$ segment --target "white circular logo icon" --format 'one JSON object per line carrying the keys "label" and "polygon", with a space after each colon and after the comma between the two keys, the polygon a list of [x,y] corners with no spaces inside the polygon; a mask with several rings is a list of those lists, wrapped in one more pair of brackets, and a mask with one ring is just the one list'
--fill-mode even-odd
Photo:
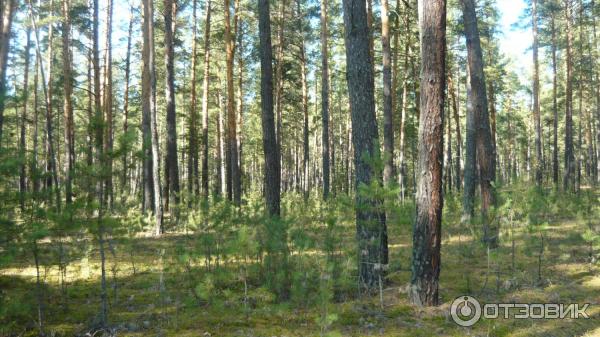
{"label": "white circular logo icon", "polygon": [[478,322],[481,317],[482,312],[480,304],[476,299],[470,296],[461,296],[456,298],[453,302],[451,306],[451,315],[454,322],[463,327],[468,327],[473,325]]}

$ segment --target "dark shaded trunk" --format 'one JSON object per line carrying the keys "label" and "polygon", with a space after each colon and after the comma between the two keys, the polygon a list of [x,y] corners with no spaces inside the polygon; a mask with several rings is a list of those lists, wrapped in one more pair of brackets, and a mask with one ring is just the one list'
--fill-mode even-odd
{"label": "dark shaded trunk", "polygon": [[572,51],[573,46],[572,25],[572,0],[565,0],[566,38],[567,38],[566,55],[566,87],[565,110],[565,146],[564,150],[565,162],[565,169],[563,181],[563,186],[564,190],[569,190],[573,191],[575,187],[575,164],[573,138],[573,74]]}
{"label": "dark shaded trunk", "polygon": [[[227,92],[227,139],[226,143],[227,147],[226,158],[227,175],[228,175],[227,183],[228,199],[232,201],[238,206],[241,204],[241,180],[238,162],[237,137],[237,122],[236,113],[234,105],[234,94],[233,67],[235,52],[235,38],[237,23],[237,11],[234,9],[233,30],[230,15],[230,0],[225,0],[225,37],[224,37],[226,48],[226,70]],[[233,0],[236,1],[235,7],[237,10],[237,0]]]}
{"label": "dark shaded trunk", "polygon": [[416,216],[413,229],[413,251],[411,284],[409,291],[409,297],[412,303],[421,306],[430,306],[439,304],[438,290],[441,261],[440,251],[441,245],[441,224],[443,203],[442,186],[443,158],[443,137],[446,37],[446,0],[419,0],[419,17],[422,65],[421,70],[421,82],[420,115],[418,153],[416,208]]}
{"label": "dark shaded trunk", "polygon": [[374,83],[373,62],[370,51],[370,33],[368,25],[367,12],[364,0],[343,0],[347,70],[346,77],[347,81],[352,121],[352,140],[354,148],[355,178],[357,192],[356,197],[356,223],[358,247],[358,265],[359,289],[368,291],[376,288],[381,283],[384,266],[387,262],[387,248],[382,244],[385,234],[385,216],[383,212],[381,200],[375,200],[359,191],[362,186],[368,186],[374,182],[381,184],[381,174],[371,164],[372,160],[379,157],[378,131],[375,116]]}
{"label": "dark shaded trunk", "polygon": [[[197,102],[196,82],[197,64],[197,0],[192,0],[192,5],[193,9],[192,13],[192,33],[191,76],[191,91],[190,114],[188,126],[188,143],[187,182],[187,188],[190,200],[191,201],[193,195],[199,195],[200,191],[200,187],[198,179],[198,167],[199,163],[198,156],[199,147],[197,130],[198,118],[196,106]],[[187,204],[191,207],[191,202]]]}
{"label": "dark shaded trunk", "polygon": [[203,198],[205,202],[208,200],[209,190],[208,157],[209,153],[208,132],[208,100],[209,88],[210,66],[210,42],[211,0],[207,0],[205,11],[205,19],[204,42],[204,63],[203,86],[202,109],[202,145],[203,149],[202,162],[202,171],[201,175],[202,185],[202,190]]}
{"label": "dark shaded trunk", "polygon": [[322,160],[323,192],[323,198],[327,200],[330,190],[330,156],[329,127],[329,82],[328,49],[328,41],[327,12],[328,0],[321,0],[321,109],[322,131]]}
{"label": "dark shaded trunk", "polygon": [[177,142],[176,108],[175,97],[174,39],[176,28],[176,21],[177,5],[176,1],[170,0],[164,0],[164,12],[165,32],[164,36],[165,54],[166,81],[165,86],[166,112],[167,136],[167,150],[165,170],[165,181],[166,193],[165,198],[177,205],[179,201],[180,186],[179,179],[179,171],[177,153],[178,149]]}
{"label": "dark shaded trunk", "polygon": [[552,155],[553,175],[553,182],[556,187],[558,187],[559,179],[558,138],[558,113],[557,90],[558,86],[557,81],[557,49],[556,30],[556,26],[554,14],[552,14],[551,21],[551,42],[552,62],[553,84],[552,94],[553,118],[553,151]]}
{"label": "dark shaded trunk", "polygon": [[275,217],[279,217],[280,213],[280,183],[281,179],[279,150],[277,144],[275,132],[275,120],[273,110],[273,85],[272,54],[270,18],[269,0],[258,0],[261,72],[261,114],[263,141],[263,146],[265,161],[265,173],[264,177],[266,204],[269,215]]}
{"label": "dark shaded trunk", "polygon": [[491,134],[483,61],[475,8],[474,0],[462,0],[466,40],[467,44],[469,73],[471,89],[471,93],[470,97],[474,118],[476,122],[476,150],[477,164],[479,168],[479,183],[481,191],[481,213],[482,217],[484,234],[483,239],[488,246],[494,248],[498,245],[498,228],[492,220],[488,219],[488,210],[495,205],[494,186],[494,152]]}
{"label": "dark shaded trunk", "polygon": [[[127,136],[129,125],[129,96],[131,61],[131,52],[133,28],[133,15],[134,7],[131,5],[130,12],[130,16],[128,30],[127,47],[125,63],[125,84],[124,93],[123,116],[123,134]],[[130,171],[128,161],[129,151],[123,151],[123,167],[121,187],[121,193],[124,197],[127,189],[128,191]]]}
{"label": "dark shaded trunk", "polygon": [[535,166],[535,178],[537,186],[541,188],[543,181],[543,168],[544,166],[542,154],[541,134],[540,101],[539,97],[540,93],[539,67],[538,52],[538,31],[537,0],[532,0],[532,21],[533,43],[533,67],[534,65],[533,74],[533,109],[535,133],[535,149],[536,153]]}
{"label": "dark shaded trunk", "polygon": [[72,98],[73,91],[72,86],[72,69],[70,45],[70,34],[71,26],[68,0],[62,0],[62,13],[63,17],[62,30],[63,78],[64,102],[63,108],[64,118],[65,164],[64,169],[65,173],[66,204],[71,204],[73,200],[72,183],[75,160],[74,131],[73,109]]}

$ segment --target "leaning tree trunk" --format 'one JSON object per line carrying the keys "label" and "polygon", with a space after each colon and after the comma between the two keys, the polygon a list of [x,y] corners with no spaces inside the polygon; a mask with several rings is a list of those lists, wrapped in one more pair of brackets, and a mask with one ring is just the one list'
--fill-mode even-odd
{"label": "leaning tree trunk", "polygon": [[474,1],[472,0],[462,0],[463,11],[468,55],[468,62],[471,90],[470,96],[473,116],[476,122],[476,150],[477,164],[479,168],[479,181],[481,192],[481,209],[484,235],[483,240],[488,246],[493,248],[498,245],[498,228],[493,221],[489,221],[488,216],[489,209],[494,206],[495,202],[494,191],[494,152],[490,127],[483,61]]}
{"label": "leaning tree trunk", "polygon": [[375,114],[373,60],[370,53],[369,42],[370,36],[367,21],[367,12],[364,0],[343,0],[347,70],[347,81],[352,121],[352,138],[354,149],[355,177],[356,187],[356,220],[358,247],[359,289],[364,290],[371,290],[376,288],[380,283],[385,261],[387,261],[387,247],[383,247],[382,243],[385,227],[385,216],[381,208],[381,200],[376,200],[360,192],[361,187],[371,185],[373,181],[380,185],[381,174],[371,165],[371,161],[379,156],[378,132]]}
{"label": "leaning tree trunk", "polygon": [[430,306],[439,304],[438,290],[441,261],[440,253],[441,239],[441,224],[443,203],[442,184],[443,162],[443,136],[445,73],[446,35],[446,0],[419,0],[419,16],[421,51],[421,76],[420,117],[418,143],[418,158],[416,204],[416,215],[413,231],[413,248],[412,273],[409,297],[412,303],[421,306]]}

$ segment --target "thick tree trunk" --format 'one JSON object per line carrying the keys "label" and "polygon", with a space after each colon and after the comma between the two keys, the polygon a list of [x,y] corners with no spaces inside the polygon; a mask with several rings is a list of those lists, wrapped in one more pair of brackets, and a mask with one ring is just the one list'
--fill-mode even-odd
{"label": "thick tree trunk", "polygon": [[327,14],[328,0],[321,0],[321,83],[321,108],[322,130],[322,160],[323,192],[323,198],[327,200],[330,190],[330,156],[329,127],[329,80],[328,57],[328,39]]}
{"label": "thick tree trunk", "polygon": [[203,149],[202,162],[202,171],[201,175],[202,181],[202,192],[205,203],[208,199],[209,191],[208,157],[209,153],[208,132],[208,103],[210,68],[210,42],[211,0],[207,0],[205,11],[205,19],[204,42],[204,63],[203,86],[202,109],[202,145]]}
{"label": "thick tree trunk", "polygon": [[[404,202],[406,191],[406,181],[405,156],[405,135],[406,133],[405,126],[408,115],[409,75],[409,58],[412,51],[411,46],[412,41],[411,36],[410,9],[407,3],[405,3],[405,10],[404,21],[407,38],[404,47],[404,63],[403,67],[404,73],[402,97],[401,117],[400,122],[399,157],[399,167],[398,171],[400,192],[400,200]],[[399,7],[397,6],[397,12]]]}
{"label": "thick tree trunk", "polygon": [[488,220],[488,210],[495,205],[494,186],[494,161],[493,157],[494,153],[490,127],[483,61],[474,2],[473,0],[462,0],[468,56],[468,62],[471,90],[471,97],[472,112],[475,118],[477,131],[476,134],[476,150],[477,164],[479,168],[479,181],[482,199],[481,208],[484,235],[483,240],[489,247],[494,248],[498,245],[498,228],[493,221]]}
{"label": "thick tree trunk", "polygon": [[369,186],[374,181],[381,183],[381,172],[377,172],[369,161],[379,156],[378,130],[375,115],[374,85],[373,62],[369,47],[370,32],[368,28],[367,12],[364,0],[343,0],[347,70],[347,80],[351,114],[352,118],[352,137],[354,148],[355,178],[357,191],[356,196],[356,220],[358,247],[359,289],[364,290],[373,290],[380,284],[384,265],[387,261],[387,247],[383,246],[382,239],[385,234],[385,215],[382,209],[381,200],[375,200],[359,192],[359,186]]}
{"label": "thick tree trunk", "polygon": [[261,114],[263,141],[263,146],[265,161],[265,173],[264,177],[266,204],[269,215],[275,217],[279,217],[280,213],[280,184],[281,178],[279,149],[277,143],[275,132],[275,121],[273,111],[273,104],[272,53],[269,0],[258,0],[261,72]]}
{"label": "thick tree trunk", "polygon": [[75,161],[74,128],[72,96],[73,92],[72,85],[72,67],[70,45],[70,31],[71,29],[69,0],[62,0],[62,14],[63,18],[62,29],[63,79],[64,101],[63,109],[65,126],[64,129],[65,153],[65,181],[66,203],[71,204],[73,200],[72,185],[73,174]]}
{"label": "thick tree trunk", "polygon": [[421,48],[421,87],[419,136],[418,149],[417,189],[416,202],[417,207],[415,223],[413,229],[413,251],[411,284],[409,292],[409,297],[412,303],[421,306],[430,306],[439,304],[438,288],[441,259],[440,255],[441,241],[441,224],[443,203],[442,186],[443,158],[443,135],[446,43],[446,0],[419,0],[419,17]]}
{"label": "thick tree trunk", "polygon": [[166,111],[167,137],[167,152],[165,169],[166,171],[166,193],[165,198],[171,200],[176,206],[179,202],[180,185],[179,180],[179,171],[177,153],[177,137],[176,114],[175,92],[174,45],[174,39],[176,27],[177,0],[164,0],[164,12],[165,32],[164,36],[165,54],[166,81],[165,86]]}

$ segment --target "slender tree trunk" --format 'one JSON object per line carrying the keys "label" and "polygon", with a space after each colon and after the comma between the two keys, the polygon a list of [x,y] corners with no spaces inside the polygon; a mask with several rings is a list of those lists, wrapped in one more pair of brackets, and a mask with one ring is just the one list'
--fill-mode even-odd
{"label": "slender tree trunk", "polygon": [[152,0],[143,0],[143,36],[144,40],[142,53],[143,63],[142,86],[143,112],[147,115],[149,119],[151,150],[151,177],[153,189],[153,202],[154,214],[156,219],[155,228],[155,235],[160,235],[163,231],[163,215],[161,191],[161,184],[159,170],[160,161],[159,154],[159,142],[157,126],[156,109],[156,86],[155,63],[154,31],[153,22],[153,14],[154,12]]}
{"label": "slender tree trunk", "polygon": [[[128,30],[127,45],[125,64],[125,84],[124,93],[123,116],[123,134],[127,136],[129,127],[129,95],[130,83],[131,61],[131,53],[133,29],[133,15],[134,7],[131,5]],[[121,195],[125,197],[125,191],[129,191],[129,179],[130,171],[128,161],[129,151],[123,151],[123,167],[121,187]]]}
{"label": "slender tree trunk", "polygon": [[379,156],[378,132],[375,117],[374,83],[373,64],[369,46],[370,32],[368,28],[367,12],[364,0],[343,0],[347,70],[347,80],[351,114],[352,118],[352,137],[354,148],[355,178],[357,191],[356,196],[356,221],[358,246],[359,290],[373,290],[377,288],[383,271],[383,265],[387,260],[387,247],[383,247],[382,238],[385,233],[385,215],[381,207],[381,200],[375,200],[358,192],[360,186],[368,186],[374,181],[381,183],[381,172],[377,172],[370,163],[370,158],[375,158]]}
{"label": "slender tree trunk", "polygon": [[[198,170],[198,153],[199,149],[198,144],[197,126],[198,120],[196,105],[197,99],[196,84],[197,62],[197,0],[192,0],[193,13],[192,16],[192,39],[191,70],[192,74],[191,79],[191,92],[190,115],[188,126],[188,138],[189,136],[187,171],[187,187],[190,200],[192,195],[199,195]],[[191,207],[191,202],[187,205]]]}
{"label": "slender tree trunk", "polygon": [[493,156],[494,152],[492,143],[485,81],[484,68],[474,1],[472,0],[462,0],[468,56],[468,62],[471,91],[470,99],[471,99],[472,110],[476,123],[476,150],[477,164],[479,168],[479,181],[482,199],[481,207],[484,235],[483,240],[490,248],[495,248],[498,243],[498,230],[493,221],[489,221],[488,216],[488,210],[495,205],[494,186],[494,163]]}
{"label": "slender tree trunk", "polygon": [[35,69],[33,91],[34,96],[33,109],[34,114],[33,117],[33,137],[32,156],[30,168],[31,174],[30,172],[33,187],[33,191],[36,196],[40,189],[39,173],[38,164],[38,147],[39,121],[38,98],[38,89],[39,77],[40,59],[38,54],[36,54]]}
{"label": "slender tree trunk", "polygon": [[205,203],[208,199],[209,191],[208,159],[209,152],[208,133],[208,100],[209,88],[210,66],[210,42],[211,0],[207,0],[205,11],[205,19],[204,42],[204,63],[203,86],[202,111],[202,145],[203,149],[202,164],[202,190],[203,196]]}
{"label": "slender tree trunk", "polygon": [[557,51],[556,30],[556,26],[554,14],[552,14],[551,21],[551,46],[552,58],[553,80],[552,98],[553,102],[553,153],[552,157],[553,167],[553,181],[556,187],[558,187],[559,179],[558,141],[558,112],[557,89],[558,88],[557,81]]}
{"label": "slender tree trunk", "polygon": [[535,148],[536,152],[535,171],[535,178],[537,186],[541,188],[543,181],[543,169],[544,165],[542,156],[541,133],[540,102],[539,96],[540,94],[539,65],[538,54],[538,31],[537,0],[532,0],[532,20],[533,42],[533,67],[534,65],[533,74],[533,109],[535,132]]}
{"label": "slender tree trunk", "polygon": [[62,13],[63,17],[62,30],[63,75],[64,105],[63,109],[65,124],[64,130],[65,152],[65,179],[66,203],[71,204],[73,200],[72,189],[72,183],[75,157],[74,136],[74,127],[72,97],[73,92],[72,85],[72,69],[70,45],[70,32],[71,28],[70,15],[70,7],[69,0],[62,0]]}
{"label": "slender tree trunk", "polygon": [[20,164],[19,185],[19,199],[21,211],[25,212],[25,194],[27,191],[26,164],[27,160],[26,159],[27,148],[26,139],[26,126],[28,119],[28,109],[29,87],[29,72],[30,60],[31,38],[31,30],[28,26],[26,34],[26,45],[24,53],[25,64],[24,65],[23,92],[23,106],[21,118],[19,148],[19,154],[21,162]]}
{"label": "slender tree trunk", "polygon": [[[235,29],[232,31],[230,0],[225,0],[225,33],[226,57],[227,102],[227,163],[226,163],[228,175],[231,174],[231,179],[227,179],[228,198],[233,201],[235,205],[239,206],[241,202],[241,180],[238,162],[237,137],[237,131],[236,114],[234,106],[234,98],[233,67],[235,52]],[[234,10],[233,26],[237,28],[237,12]],[[237,4],[234,6],[237,8]]]}
{"label": "slender tree trunk", "polygon": [[0,17],[1,20],[0,25],[0,150],[2,147],[2,135],[4,116],[6,89],[6,73],[8,61],[8,55],[10,47],[11,28],[13,19],[13,13],[14,13],[17,1],[15,0],[3,0],[0,4],[0,10],[2,15]]}
{"label": "slender tree trunk", "polygon": [[[405,156],[405,135],[406,133],[405,126],[408,115],[409,75],[409,58],[412,52],[411,46],[412,42],[411,35],[410,8],[405,1],[405,10],[404,21],[406,33],[406,41],[404,47],[404,63],[403,67],[404,73],[402,97],[401,118],[400,122],[399,157],[399,170],[400,200],[404,202],[406,191],[406,181]],[[397,6],[397,13],[399,10],[399,6]]]}
{"label": "slender tree trunk", "polygon": [[261,67],[261,117],[262,123],[263,145],[265,160],[265,193],[267,209],[269,214],[274,217],[279,217],[280,213],[280,184],[281,178],[279,149],[275,133],[275,121],[273,111],[273,82],[271,32],[270,23],[270,15],[269,0],[258,0],[259,20],[260,53]]}
{"label": "slender tree trunk", "polygon": [[416,208],[416,217],[413,229],[413,254],[411,286],[409,292],[409,297],[412,303],[421,306],[430,306],[439,304],[438,290],[441,261],[440,253],[441,243],[441,224],[443,203],[442,186],[443,158],[443,142],[445,71],[446,37],[446,1],[442,0],[427,1],[419,0],[419,17],[422,65],[421,70],[421,82],[420,119],[419,130]]}
{"label": "slender tree trunk", "polygon": [[105,179],[105,196],[107,200],[107,205],[109,210],[113,208],[114,203],[113,178],[113,164],[112,155],[114,144],[113,101],[113,86],[112,63],[112,34],[113,0],[108,0],[106,8],[106,43],[104,73],[105,78],[103,92],[104,97],[105,123],[106,128],[104,148],[106,168]]}
{"label": "slender tree trunk", "polygon": [[165,54],[166,81],[165,86],[167,137],[167,150],[165,170],[165,182],[166,192],[165,199],[170,200],[175,204],[179,203],[180,184],[179,183],[179,171],[177,153],[177,137],[176,114],[175,92],[174,45],[174,39],[176,28],[177,0],[164,0],[164,12],[165,32],[164,36]]}
{"label": "slender tree trunk", "polygon": [[574,176],[575,172],[575,164],[573,138],[573,88],[572,84],[573,80],[572,59],[573,37],[572,34],[572,0],[565,0],[566,35],[567,39],[566,54],[566,92],[565,105],[566,109],[565,118],[565,147],[564,151],[565,157],[565,170],[563,182],[563,186],[565,190],[574,190],[575,184]]}
{"label": "slender tree trunk", "polygon": [[[451,76],[448,76],[448,91],[450,95],[451,102],[452,108],[456,131],[456,157],[455,180],[455,187],[460,190],[462,185],[461,172],[462,141],[460,125],[459,109],[459,105],[457,97],[458,96],[458,88],[454,89],[454,83]],[[448,116],[448,121],[450,120],[450,116]]]}
{"label": "slender tree trunk", "polygon": [[383,62],[383,90],[384,100],[383,104],[384,134],[384,161],[383,180],[386,185],[393,183],[394,169],[393,165],[394,147],[393,110],[392,98],[394,94],[392,90],[392,79],[391,52],[389,32],[390,28],[389,19],[389,7],[388,0],[382,0],[381,13],[382,26],[381,31]]}
{"label": "slender tree trunk", "polygon": [[[299,31],[302,35],[300,49],[301,76],[302,86],[302,100],[303,122],[303,149],[302,172],[302,184],[305,201],[307,200],[310,192],[309,169],[310,165],[309,136],[309,126],[308,95],[307,72],[307,64],[305,47],[304,26],[303,20],[299,20]],[[302,18],[304,14],[300,8],[301,1],[297,0],[298,18]]]}
{"label": "slender tree trunk", "polygon": [[323,198],[327,200],[330,190],[330,161],[329,122],[329,80],[328,57],[328,39],[327,14],[328,0],[321,0],[321,85],[321,107],[322,129],[322,160],[323,192]]}

